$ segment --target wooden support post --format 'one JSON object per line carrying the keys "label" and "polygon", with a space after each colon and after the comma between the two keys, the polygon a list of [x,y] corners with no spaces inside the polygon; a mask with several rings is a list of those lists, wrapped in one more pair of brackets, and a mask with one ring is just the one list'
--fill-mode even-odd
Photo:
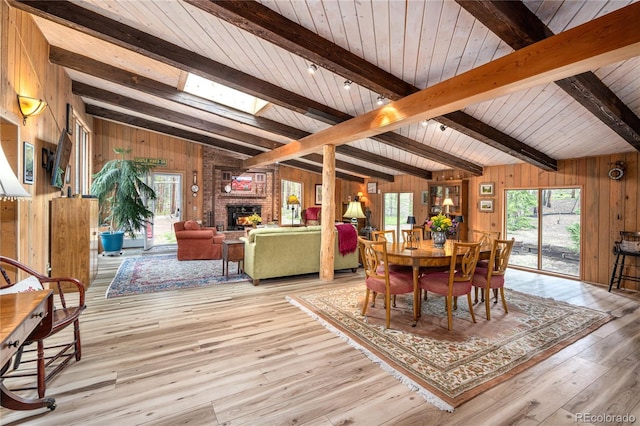
{"label": "wooden support post", "polygon": [[320,271],[319,278],[324,281],[332,281],[334,278],[334,259],[335,255],[334,251],[335,241],[335,213],[336,209],[335,192],[335,153],[336,149],[335,145],[323,145],[323,152],[322,194],[321,227]]}

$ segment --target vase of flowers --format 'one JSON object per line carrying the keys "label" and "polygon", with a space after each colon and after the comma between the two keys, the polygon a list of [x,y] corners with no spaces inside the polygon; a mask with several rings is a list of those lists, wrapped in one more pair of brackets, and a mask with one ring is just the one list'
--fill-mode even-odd
{"label": "vase of flowers", "polygon": [[443,248],[446,241],[446,234],[453,228],[453,224],[450,218],[449,218],[441,213],[436,216],[431,217],[427,222],[427,227],[431,229],[433,242],[436,248]]}
{"label": "vase of flowers", "polygon": [[261,218],[257,213],[253,213],[252,215],[248,217],[248,219],[252,224],[253,228],[257,228],[256,227],[259,222],[260,224],[262,220]]}

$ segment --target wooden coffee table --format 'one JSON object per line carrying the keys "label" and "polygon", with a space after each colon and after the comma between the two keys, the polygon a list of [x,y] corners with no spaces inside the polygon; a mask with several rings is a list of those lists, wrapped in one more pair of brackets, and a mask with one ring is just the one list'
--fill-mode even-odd
{"label": "wooden coffee table", "polygon": [[222,244],[223,276],[224,275],[228,277],[229,271],[228,265],[229,261],[233,261],[238,262],[238,274],[242,272],[241,263],[243,267],[244,255],[244,241],[236,239],[232,239],[230,240],[224,240]]}

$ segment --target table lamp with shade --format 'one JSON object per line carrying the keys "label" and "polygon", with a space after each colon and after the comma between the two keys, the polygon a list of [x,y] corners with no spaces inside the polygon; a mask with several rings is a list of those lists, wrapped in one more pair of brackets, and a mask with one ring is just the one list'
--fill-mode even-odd
{"label": "table lamp with shade", "polygon": [[448,198],[445,198],[443,202],[443,206],[446,207],[446,213],[449,214],[450,214],[450,207],[454,205],[454,204],[451,198],[447,197]]}
{"label": "table lamp with shade", "polygon": [[357,219],[362,219],[366,217],[362,209],[362,204],[358,201],[350,201],[346,211],[343,215],[343,217],[351,219],[351,223],[357,228],[357,223],[358,225]]}
{"label": "table lamp with shade", "polygon": [[31,194],[27,191],[24,188],[17,177],[13,172],[12,168],[0,145],[0,200],[9,200],[30,198]]}
{"label": "table lamp with shade", "polygon": [[405,249],[412,250],[417,249],[417,247],[414,247],[413,244],[414,239],[413,228],[416,223],[416,221],[415,216],[408,216],[407,221],[406,223],[411,225],[411,231],[412,231],[409,235],[409,242],[408,240],[409,246]]}
{"label": "table lamp with shade", "polygon": [[300,202],[297,196],[293,194],[289,196],[287,200],[287,204],[290,206],[292,214],[292,228],[294,224],[294,216],[295,206],[300,204]]}

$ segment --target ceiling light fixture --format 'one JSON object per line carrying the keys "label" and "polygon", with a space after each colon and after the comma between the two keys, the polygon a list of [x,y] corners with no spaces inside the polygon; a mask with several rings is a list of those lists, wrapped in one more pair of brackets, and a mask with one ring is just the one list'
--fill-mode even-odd
{"label": "ceiling light fixture", "polygon": [[27,118],[37,115],[43,111],[44,111],[47,106],[47,103],[41,99],[37,99],[25,96],[17,95],[17,99],[19,104],[20,111],[23,116],[23,125],[26,125]]}
{"label": "ceiling light fixture", "polygon": [[308,73],[312,75],[318,70],[318,67],[314,64],[310,64],[308,68]]}
{"label": "ceiling light fixture", "polygon": [[384,102],[385,97],[383,95],[379,95],[377,98],[377,103],[378,105],[382,105]]}
{"label": "ceiling light fixture", "polygon": [[351,80],[345,80],[344,82],[344,86],[343,86],[345,90],[350,90],[352,82]]}
{"label": "ceiling light fixture", "polygon": [[428,123],[428,120],[424,119],[426,120],[421,121],[421,126],[423,127],[427,127]]}
{"label": "ceiling light fixture", "polygon": [[447,128],[447,126],[443,125],[442,123],[440,126],[440,130],[444,132]]}

